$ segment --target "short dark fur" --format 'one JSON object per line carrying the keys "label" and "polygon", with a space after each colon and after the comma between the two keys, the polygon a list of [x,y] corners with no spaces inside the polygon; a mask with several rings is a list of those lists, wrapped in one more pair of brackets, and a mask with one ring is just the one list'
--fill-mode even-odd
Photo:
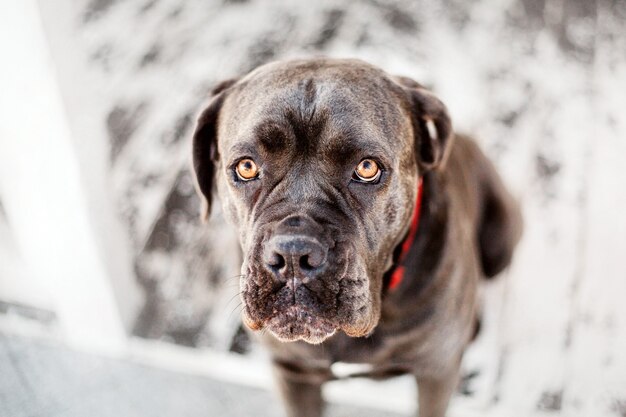
{"label": "short dark fur", "polygon": [[[244,256],[241,284],[245,322],[252,330],[269,329],[260,339],[270,348],[289,416],[321,416],[321,384],[333,378],[330,367],[333,362],[367,362],[374,368],[366,375],[377,379],[412,372],[418,381],[420,417],[442,417],[456,385],[460,361],[465,348],[475,334],[477,323],[476,290],[481,277],[492,277],[508,265],[521,232],[520,212],[487,159],[470,139],[453,133],[445,105],[419,84],[405,77],[391,77],[374,67],[357,60],[317,59],[271,63],[257,69],[241,79],[224,82],[214,89],[212,100],[199,119],[193,145],[194,167],[200,192],[206,199],[206,214],[210,208],[212,189],[217,186],[227,218],[237,227]],[[423,206],[417,235],[405,261],[406,277],[394,292],[386,289],[414,210],[419,176],[423,178]],[[373,158],[384,168],[379,183],[367,184],[352,180],[352,172],[362,158]],[[239,180],[233,169],[241,158],[252,158],[260,167],[259,178],[246,182]]]}

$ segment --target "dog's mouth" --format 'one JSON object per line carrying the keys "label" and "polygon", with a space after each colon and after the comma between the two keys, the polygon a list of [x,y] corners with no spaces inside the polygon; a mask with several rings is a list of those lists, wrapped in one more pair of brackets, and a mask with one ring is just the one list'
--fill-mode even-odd
{"label": "dog's mouth", "polygon": [[[367,336],[373,329],[377,320],[370,310],[369,297],[348,296],[339,304],[329,308],[323,304],[311,303],[309,298],[309,303],[299,301],[281,302],[275,299],[262,297],[248,297],[244,296],[243,321],[250,330],[266,330],[282,342],[289,342],[302,341],[312,344],[320,344],[340,330],[344,332],[349,336],[354,337]],[[277,293],[287,293],[286,288]],[[344,299],[339,294],[335,299]],[[355,302],[361,298],[365,299],[361,302]],[[329,314],[329,310],[334,312]]]}
{"label": "dog's mouth", "polygon": [[311,344],[318,344],[330,337],[340,328],[340,320],[338,320],[336,304],[338,288],[332,289],[320,279],[307,285],[293,280],[283,285],[277,284],[268,285],[268,279],[259,280],[264,285],[260,285],[253,279],[247,279],[244,285],[242,297],[244,306],[243,311],[243,321],[252,330],[266,330],[282,342],[304,341]]}
{"label": "dog's mouth", "polygon": [[319,344],[334,334],[339,329],[329,321],[310,312],[306,307],[299,305],[289,306],[285,311],[275,315],[265,323],[265,328],[271,332],[278,340],[285,342],[291,342],[301,340],[311,344]]}

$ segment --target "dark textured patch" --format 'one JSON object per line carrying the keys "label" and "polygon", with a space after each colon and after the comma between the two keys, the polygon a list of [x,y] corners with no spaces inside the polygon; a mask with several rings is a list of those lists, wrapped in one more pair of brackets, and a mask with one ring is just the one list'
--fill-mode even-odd
{"label": "dark textured patch", "polygon": [[198,344],[198,338],[205,324],[206,320],[193,320],[188,323],[176,323],[177,325],[167,330],[166,334],[168,338],[171,338],[174,343],[180,345],[190,347],[196,347]]}
{"label": "dark textured patch", "polygon": [[[568,1],[563,3],[563,11],[561,20],[554,25],[553,30],[557,37],[560,48],[565,52],[573,56],[581,62],[588,64],[592,62],[595,55],[597,11],[597,0],[586,0],[584,1]],[[578,26],[591,26],[581,31]],[[580,37],[581,32],[588,35]],[[577,31],[579,35],[573,35]]]}
{"label": "dark textured patch", "polygon": [[553,178],[560,170],[561,166],[557,161],[552,161],[546,157],[542,155],[537,155],[536,160],[536,171],[539,177],[545,180],[549,180]]}
{"label": "dark textured patch", "polygon": [[144,188],[148,188],[154,185],[159,178],[159,176],[151,173],[148,173],[142,177],[139,182]]}
{"label": "dark textured patch", "polygon": [[170,20],[177,20],[178,18],[182,13],[184,9],[183,5],[178,5],[170,10],[167,15],[167,19]]}
{"label": "dark textured patch", "polygon": [[601,4],[613,15],[619,19],[626,19],[626,2],[618,0],[615,0]]}
{"label": "dark textured patch", "polygon": [[145,113],[146,107],[146,103],[142,103],[131,107],[120,105],[115,106],[108,114],[106,120],[106,125],[109,138],[111,144],[110,153],[110,158],[113,163],[139,125]]}
{"label": "dark textured patch", "polygon": [[520,115],[520,113],[516,111],[510,111],[506,113],[499,116],[497,120],[501,123],[505,125],[507,127],[513,127],[515,123],[518,119]]}
{"label": "dark textured patch", "polygon": [[159,43],[154,43],[150,48],[142,57],[140,60],[139,65],[142,68],[154,63],[157,62],[161,54],[162,47]]}
{"label": "dark textured patch", "polygon": [[614,399],[611,406],[611,411],[615,412],[619,417],[626,417],[626,399],[618,400],[620,399]]}
{"label": "dark textured patch", "polygon": [[276,56],[279,45],[277,41],[265,36],[261,36],[259,40],[250,46],[248,53],[248,58],[244,72],[248,72],[255,68],[272,60]]}
{"label": "dark textured patch", "polygon": [[233,4],[244,4],[249,3],[249,0],[225,0],[222,2],[226,5]]}
{"label": "dark textured patch", "polygon": [[545,8],[546,4],[546,0],[522,0],[521,3],[523,7],[526,17],[533,21],[537,21],[543,24],[544,20]]}
{"label": "dark textured patch", "polygon": [[251,341],[249,336],[242,325],[240,325],[237,330],[232,339],[230,344],[229,351],[234,353],[243,354],[248,353],[250,349]]}
{"label": "dark textured patch", "polygon": [[444,0],[443,4],[445,5],[446,9],[447,18],[452,24],[454,28],[458,30],[463,30],[471,21],[471,17],[470,12],[475,3],[462,0]]}
{"label": "dark textured patch", "polygon": [[179,143],[182,139],[186,138],[192,126],[194,121],[193,117],[195,113],[194,111],[186,111],[180,116],[176,120],[173,127],[164,134],[161,142],[166,146],[168,146]]}
{"label": "dark textured patch", "polygon": [[328,45],[328,43],[334,39],[337,35],[345,15],[345,11],[340,9],[334,9],[326,12],[324,18],[324,23],[316,40],[311,45],[317,49],[321,49]]}
{"label": "dark textured patch", "polygon": [[[555,36],[559,46],[562,51],[584,64],[590,64],[593,60],[595,53],[597,12],[598,8],[597,0],[574,0],[564,2],[557,18],[546,18],[547,8],[547,0],[522,0],[520,3],[522,8],[521,13],[507,16],[511,19],[512,25],[524,30],[525,37],[531,39],[541,31],[546,30]],[[581,25],[594,26],[580,30]]]}
{"label": "dark textured patch", "polygon": [[90,55],[89,60],[99,65],[105,71],[110,71],[112,66],[111,61],[113,54],[113,47],[109,44],[103,44],[93,51]]}
{"label": "dark textured patch", "polygon": [[560,411],[562,406],[562,402],[563,390],[554,392],[544,392],[539,400],[537,405],[537,409],[541,411]]}
{"label": "dark textured patch", "polygon": [[257,41],[250,46],[247,53],[248,57],[241,70],[241,73],[246,73],[251,71],[257,67],[266,63],[277,57],[283,44],[288,42],[297,23],[297,17],[286,13],[276,17],[276,23],[272,25],[273,29],[267,32],[260,34],[256,37]]}
{"label": "dark textured patch", "polygon": [[83,21],[86,23],[94,20],[99,18],[106,13],[109,9],[117,0],[92,0],[86,7],[83,16]]}
{"label": "dark textured patch", "polygon": [[0,201],[0,218],[6,218],[6,213],[3,206],[1,199]]}
{"label": "dark textured patch", "polygon": [[374,4],[382,10],[384,19],[392,28],[402,32],[411,33],[415,33],[418,28],[417,23],[409,11],[401,9],[397,4],[389,4],[381,2],[375,2]]}
{"label": "dark textured patch", "polygon": [[149,0],[143,4],[139,10],[139,14],[143,14],[153,9],[154,7],[158,2],[158,0]]}
{"label": "dark textured patch", "polygon": [[172,189],[165,202],[163,209],[152,230],[145,246],[145,250],[149,251],[158,250],[170,251],[179,246],[186,236],[178,236],[177,231],[177,227],[180,222],[193,223],[197,222],[197,214],[195,209],[198,204],[198,198],[194,191],[193,187],[188,187],[184,185],[190,181],[189,173],[185,172],[180,174],[175,186]]}
{"label": "dark textured patch", "polygon": [[[198,346],[211,340],[205,330],[206,323],[211,311],[211,295],[224,278],[223,263],[211,258],[210,230],[199,227],[197,209],[199,202],[193,186],[193,182],[189,170],[185,169],[180,171],[174,184],[164,203],[155,223],[138,255],[135,260],[135,274],[146,295],[145,303],[134,325],[133,334],[140,337],[160,339],[187,346]],[[161,267],[155,266],[155,259],[161,259],[167,266]]]}
{"label": "dark textured patch", "polygon": [[[136,264],[135,267],[135,272],[146,294],[145,302],[136,319],[132,331],[132,335],[144,338],[158,338],[161,334],[163,330],[159,329],[163,324],[164,320],[160,300],[158,294],[156,282],[143,278],[147,273]],[[155,323],[161,324],[157,327]]]}
{"label": "dark textured patch", "polygon": [[174,142],[178,142],[185,137],[188,130],[192,125],[193,119],[193,112],[187,112],[177,120],[174,129]]}
{"label": "dark textured patch", "polygon": [[543,13],[545,5],[545,0],[523,0],[521,1],[512,3],[511,7],[506,11],[505,18],[507,26],[519,33],[524,33],[524,38],[528,43],[527,47],[532,51],[535,47],[532,40],[536,37],[540,30],[544,28],[544,22]]}
{"label": "dark textured patch", "polygon": [[535,167],[538,183],[542,191],[540,195],[543,203],[546,204],[558,197],[558,188],[555,182],[556,177],[561,168],[561,164],[559,162],[552,160],[540,153],[536,155]]}
{"label": "dark textured patch", "polygon": [[365,24],[355,42],[355,46],[360,47],[367,45],[371,42],[371,37],[369,31],[369,26]]}
{"label": "dark textured patch", "polygon": [[461,395],[470,397],[474,395],[474,390],[471,389],[471,384],[474,379],[480,375],[480,371],[476,370],[472,370],[462,375],[457,388],[457,392]]}

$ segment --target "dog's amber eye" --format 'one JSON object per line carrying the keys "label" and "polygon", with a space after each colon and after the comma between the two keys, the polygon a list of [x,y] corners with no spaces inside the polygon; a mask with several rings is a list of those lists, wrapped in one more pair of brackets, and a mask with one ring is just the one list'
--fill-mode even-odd
{"label": "dog's amber eye", "polygon": [[246,158],[239,161],[235,169],[238,177],[244,181],[248,181],[253,179],[257,177],[259,172],[258,167],[255,162],[251,159]]}
{"label": "dog's amber eye", "polygon": [[363,159],[355,169],[353,178],[359,181],[364,182],[371,183],[376,181],[380,178],[381,170],[375,160],[369,159]]}

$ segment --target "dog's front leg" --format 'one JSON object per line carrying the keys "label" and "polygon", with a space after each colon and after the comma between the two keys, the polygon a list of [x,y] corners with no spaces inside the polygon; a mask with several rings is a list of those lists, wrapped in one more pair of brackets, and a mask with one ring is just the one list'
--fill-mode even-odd
{"label": "dog's front leg", "polygon": [[322,385],[327,379],[328,371],[313,372],[309,372],[299,369],[295,369],[287,365],[276,362],[274,362],[273,367],[276,380],[288,417],[321,417],[324,406],[321,390]]}
{"label": "dog's front leg", "polygon": [[453,366],[445,372],[437,375],[420,376],[416,376],[418,391],[418,417],[444,417],[451,397],[458,385],[460,372],[460,360],[458,365]]}

